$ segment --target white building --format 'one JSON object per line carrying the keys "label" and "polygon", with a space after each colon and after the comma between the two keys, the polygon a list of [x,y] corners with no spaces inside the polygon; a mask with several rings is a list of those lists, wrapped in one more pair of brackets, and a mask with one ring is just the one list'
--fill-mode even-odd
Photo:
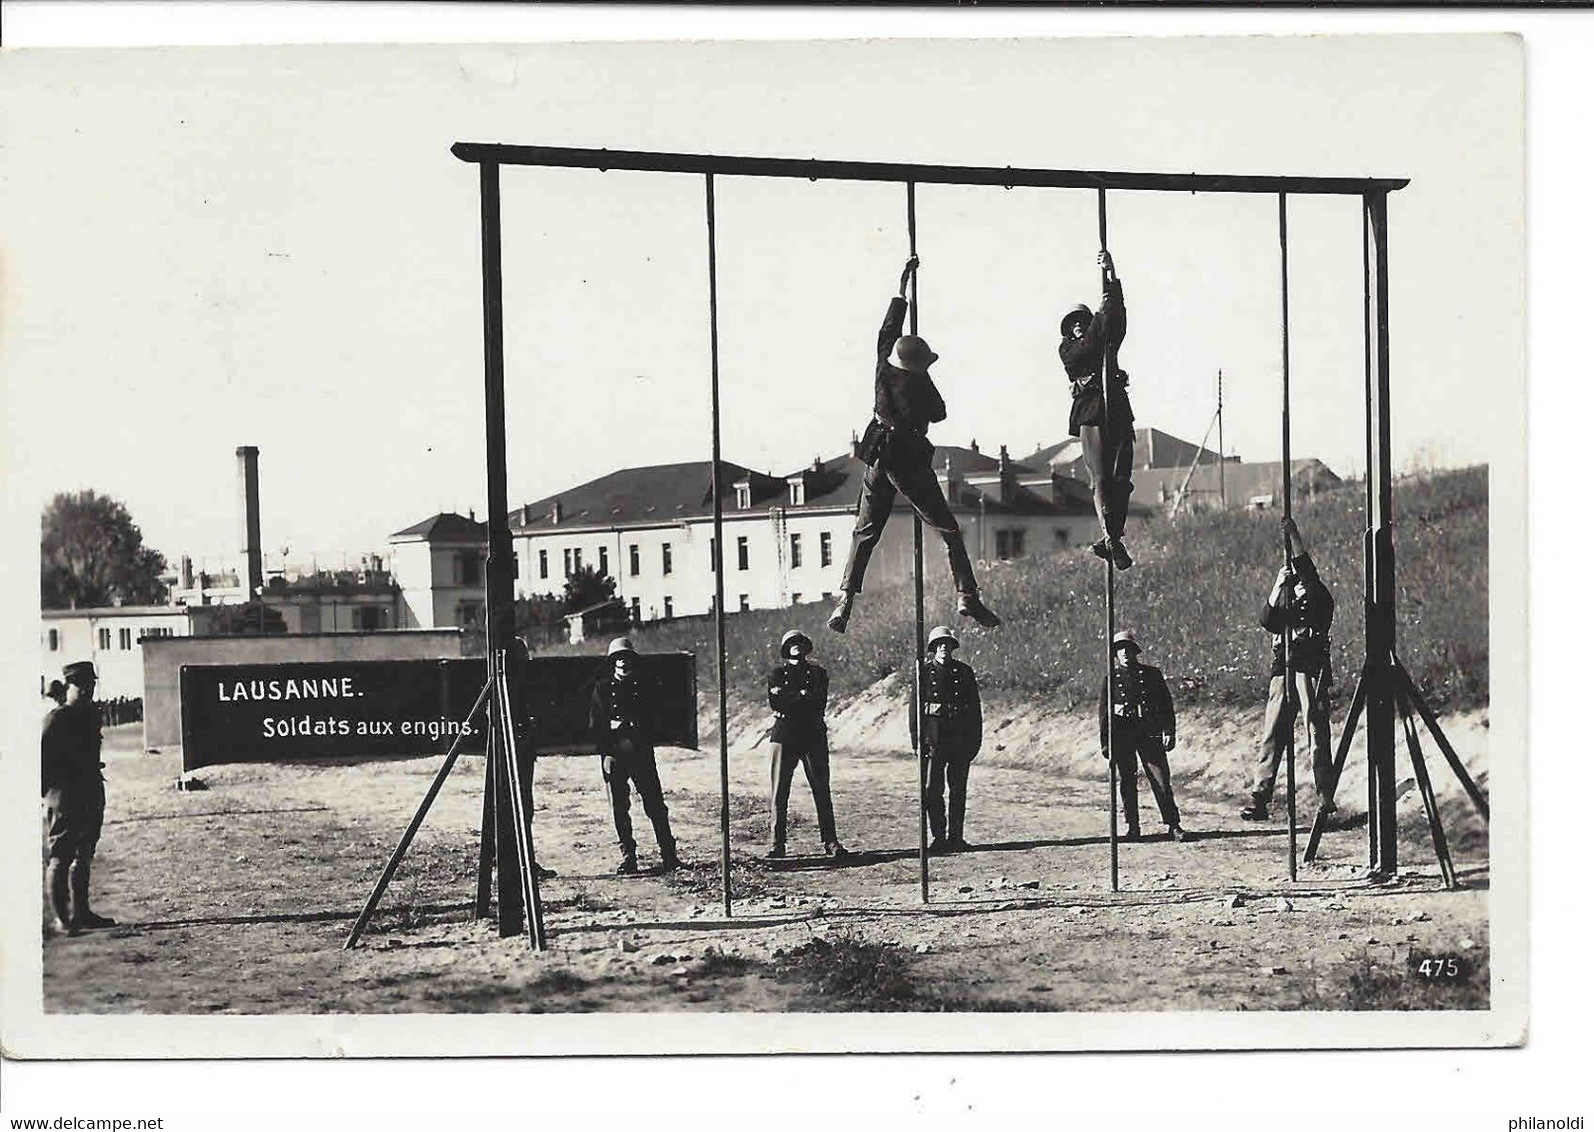
{"label": "white building", "polygon": [[[709,461],[623,469],[510,512],[517,562],[516,595],[560,592],[567,576],[586,565],[612,577],[635,622],[713,612],[713,524]],[[779,477],[723,461],[724,582],[727,610],[764,609],[831,599],[839,592],[865,466],[846,454]],[[1057,551],[1094,538],[1096,523],[1087,487],[1049,468],[1011,462],[1004,447],[995,459],[971,448],[939,447],[932,462],[976,561],[1004,560]],[[902,499],[870,564],[868,588],[912,577],[912,511]],[[938,538],[931,533],[925,542],[928,569],[945,569]]]}
{"label": "white building", "polygon": [[41,692],[51,680],[60,678],[65,665],[84,660],[94,663],[99,679],[95,697],[102,700],[140,697],[143,693],[142,643],[145,639],[195,635],[194,621],[205,616],[204,610],[170,606],[123,606],[113,607],[42,611],[40,662]]}
{"label": "white building", "polygon": [[389,536],[389,572],[402,593],[397,606],[397,623],[383,627],[420,628],[464,627],[480,619],[485,601],[485,565],[487,553],[487,525],[468,517],[445,511]]}

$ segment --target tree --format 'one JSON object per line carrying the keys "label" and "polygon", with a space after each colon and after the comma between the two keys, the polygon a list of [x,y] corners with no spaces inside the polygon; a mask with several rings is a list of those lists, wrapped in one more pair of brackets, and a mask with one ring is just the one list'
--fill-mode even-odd
{"label": "tree", "polygon": [[288,631],[285,619],[279,610],[262,602],[235,603],[209,607],[215,611],[209,623],[208,634],[214,636],[250,636],[284,634]]}
{"label": "tree", "polygon": [[167,567],[164,555],[144,545],[141,532],[122,503],[92,490],[56,494],[45,509],[42,518],[41,579],[43,607],[53,609],[104,606],[115,604],[157,604],[165,601],[167,590],[160,577]]}
{"label": "tree", "polygon": [[565,583],[563,613],[570,614],[613,600],[617,585],[616,581],[602,573],[594,566],[584,566],[568,576]]}

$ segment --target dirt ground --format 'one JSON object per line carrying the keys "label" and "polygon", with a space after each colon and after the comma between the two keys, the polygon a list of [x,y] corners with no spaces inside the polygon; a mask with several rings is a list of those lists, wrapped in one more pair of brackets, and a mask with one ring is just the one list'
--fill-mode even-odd
{"label": "dirt ground", "polygon": [[[142,753],[137,725],[108,734],[109,809],[95,876],[97,907],[121,925],[77,938],[44,937],[45,1006],[52,1012],[244,1013],[557,1011],[1478,1009],[1488,1006],[1487,832],[1448,786],[1441,798],[1464,889],[1443,892],[1414,790],[1402,800],[1402,878],[1387,886],[1362,881],[1367,849],[1356,780],[1346,779],[1346,826],[1327,836],[1321,861],[1287,880],[1285,825],[1241,823],[1232,775],[1216,773],[1214,748],[1243,759],[1240,722],[1185,725],[1187,752],[1175,754],[1176,790],[1192,842],[1168,842],[1143,784],[1144,842],[1122,846],[1120,894],[1109,891],[1104,780],[1084,777],[1100,760],[1051,760],[993,741],[972,772],[967,836],[976,851],[931,861],[931,904],[920,905],[914,767],[853,728],[859,748],[838,741],[831,768],[841,838],[860,855],[841,866],[821,858],[802,775],[793,788],[791,850],[800,855],[774,865],[758,859],[767,838],[767,764],[754,731],[739,736],[732,753],[733,917],[720,904],[717,752],[660,751],[661,774],[688,871],[666,878],[645,873],[658,859],[639,805],[634,805],[645,875],[615,878],[616,846],[595,758],[550,756],[538,763],[535,831],[540,859],[560,874],[543,885],[550,950],[539,954],[472,918],[483,759],[464,757],[448,781],[359,949],[340,950],[350,925],[439,764],[437,759],[207,767],[206,791],[178,792],[179,755]],[[1460,978],[1430,981],[1407,970],[1412,952],[1461,956]],[[1474,715],[1451,734],[1474,769],[1485,762],[1486,721]],[[990,726],[1016,737],[1023,722],[994,713]],[[1438,757],[1431,758],[1436,783],[1450,778]],[[1311,789],[1302,788],[1302,847]]]}

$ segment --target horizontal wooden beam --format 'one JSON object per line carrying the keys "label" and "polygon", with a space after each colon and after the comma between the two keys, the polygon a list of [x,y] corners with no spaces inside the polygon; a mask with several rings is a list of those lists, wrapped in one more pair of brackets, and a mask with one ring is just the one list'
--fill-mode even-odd
{"label": "horizontal wooden beam", "polygon": [[454,155],[466,163],[809,179],[904,183],[1100,189],[1137,191],[1343,195],[1361,196],[1398,190],[1410,183],[1408,178],[1371,178],[1165,173],[933,165],[753,157],[460,142],[451,147]]}

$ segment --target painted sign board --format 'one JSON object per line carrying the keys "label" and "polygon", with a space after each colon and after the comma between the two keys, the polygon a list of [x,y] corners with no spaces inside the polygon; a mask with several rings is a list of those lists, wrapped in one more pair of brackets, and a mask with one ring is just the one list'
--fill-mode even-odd
{"label": "painted sign board", "polygon": [[[485,659],[455,660],[359,661],[183,666],[180,677],[184,770],[220,763],[356,757],[393,757],[442,754],[463,733],[463,751],[485,750],[486,708],[473,719],[467,718],[486,678]],[[520,673],[520,699],[533,718],[537,750],[592,753],[595,741],[588,725],[588,710],[594,685],[610,668],[605,656],[533,657]],[[695,654],[689,653],[644,654],[639,659],[639,677],[654,684],[660,717],[652,722],[659,746],[698,747]]]}

